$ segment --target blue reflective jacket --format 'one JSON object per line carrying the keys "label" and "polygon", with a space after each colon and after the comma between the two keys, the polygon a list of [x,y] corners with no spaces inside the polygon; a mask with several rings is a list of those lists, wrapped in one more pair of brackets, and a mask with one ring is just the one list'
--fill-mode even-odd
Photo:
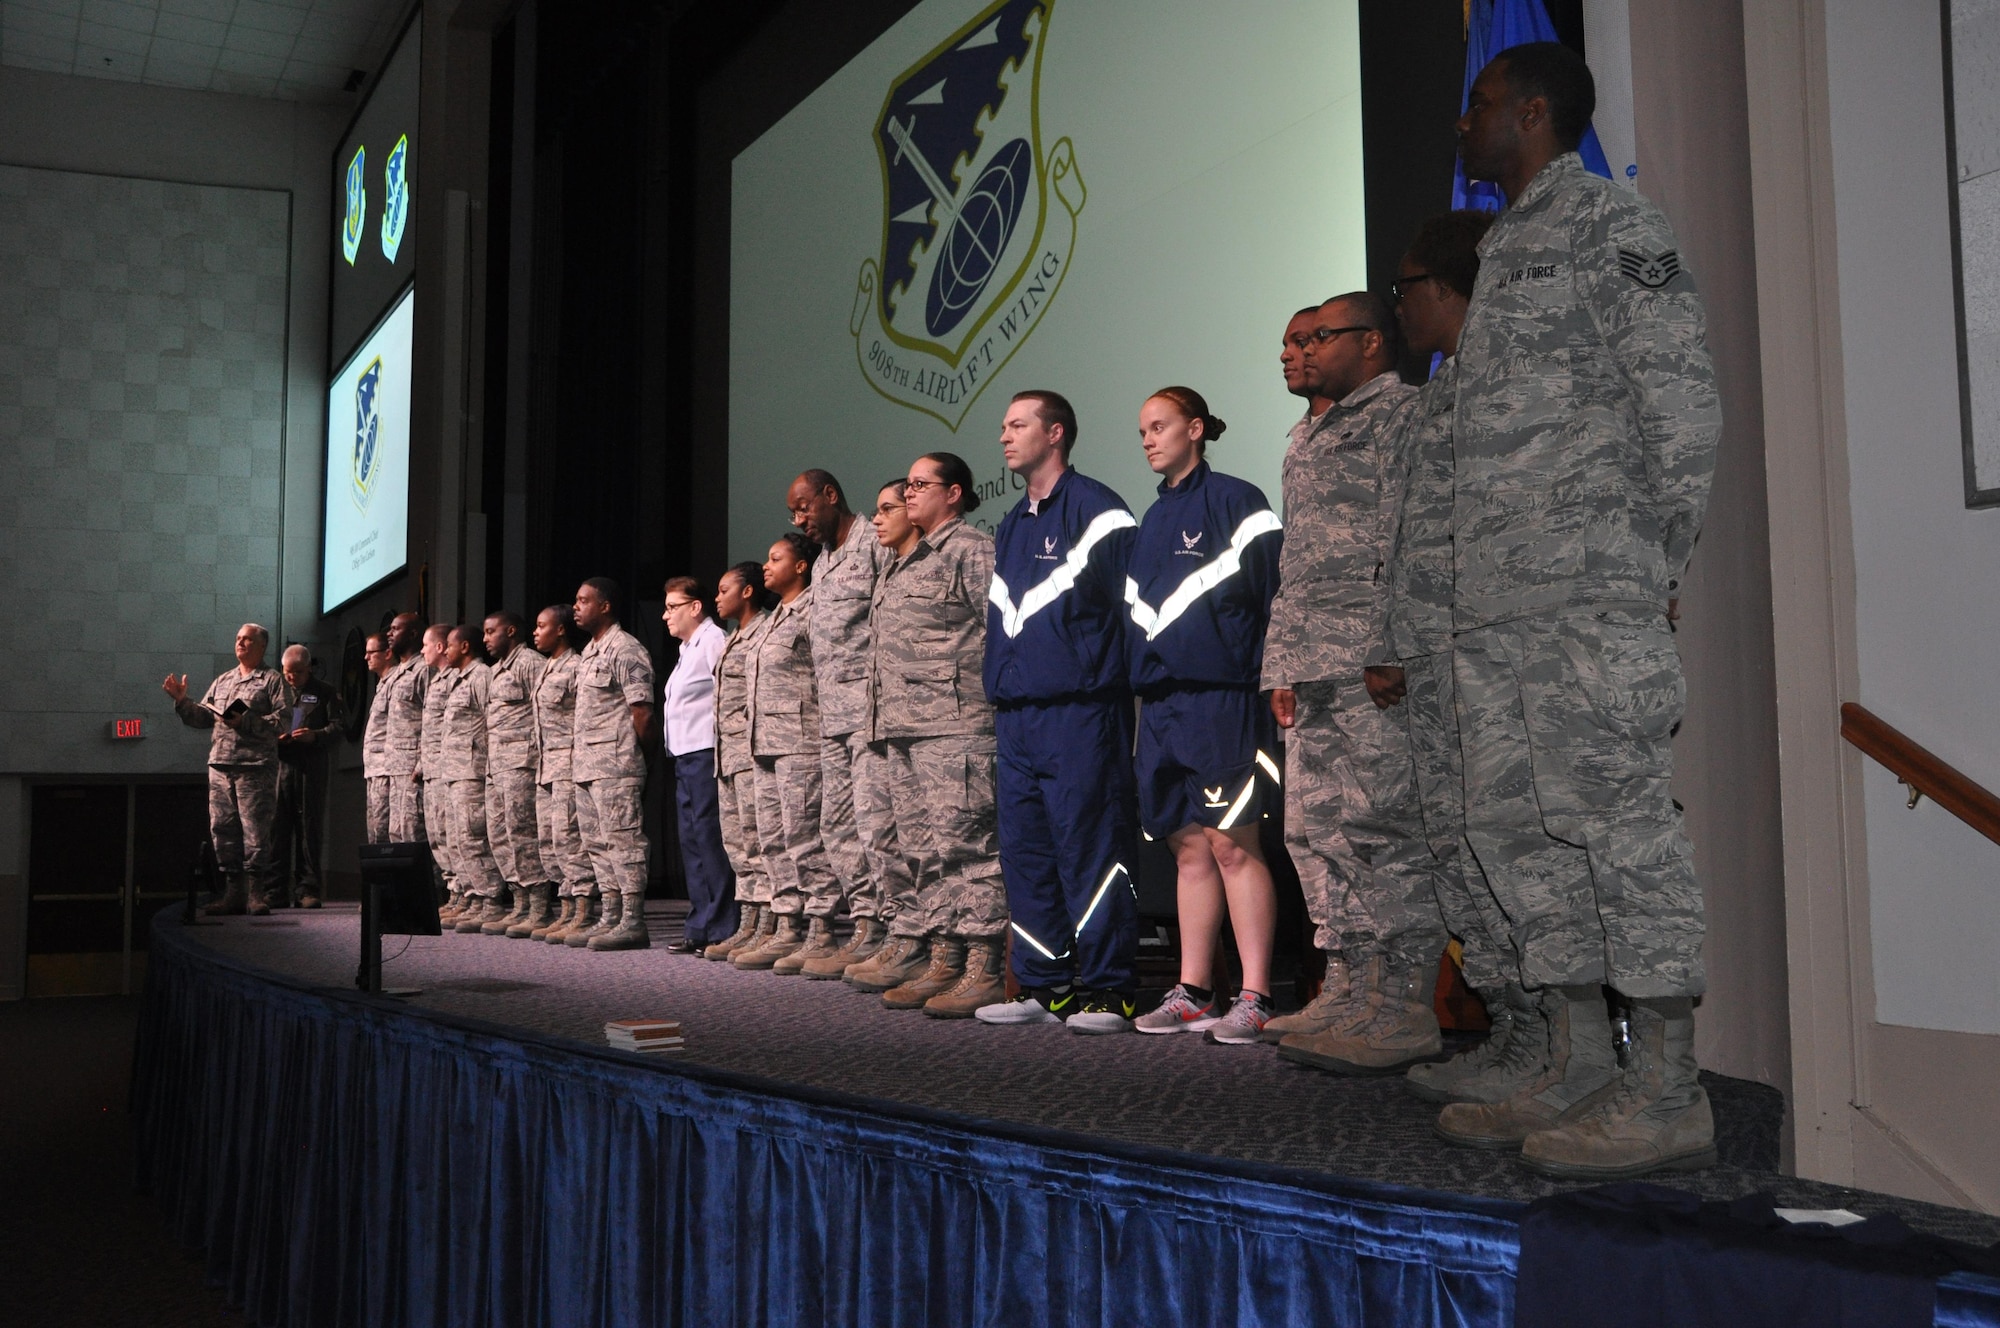
{"label": "blue reflective jacket", "polygon": [[1070,469],[1032,512],[1025,497],[1003,518],[995,538],[995,572],[989,593],[984,679],[987,696],[997,705],[1125,692],[1127,686],[1124,647],[1124,584],[1137,521],[1118,493],[1101,483]]}
{"label": "blue reflective jacket", "polygon": [[1258,687],[1265,632],[1278,581],[1282,523],[1259,488],[1242,480],[1212,471],[1204,460],[1177,487],[1161,482],[1158,501],[1144,515],[1133,547],[1126,586],[1129,675],[1135,691],[1185,683]]}

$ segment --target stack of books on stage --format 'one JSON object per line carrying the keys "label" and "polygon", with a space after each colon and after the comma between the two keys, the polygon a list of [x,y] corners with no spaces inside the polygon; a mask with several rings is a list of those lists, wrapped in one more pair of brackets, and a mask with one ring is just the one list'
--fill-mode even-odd
{"label": "stack of books on stage", "polygon": [[627,1019],[606,1022],[605,1029],[607,1041],[614,1048],[648,1054],[679,1052],[685,1046],[679,1021],[650,1019]]}

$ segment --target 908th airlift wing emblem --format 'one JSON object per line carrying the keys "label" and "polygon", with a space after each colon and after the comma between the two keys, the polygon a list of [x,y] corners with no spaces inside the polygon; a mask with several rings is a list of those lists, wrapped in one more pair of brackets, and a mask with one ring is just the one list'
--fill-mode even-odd
{"label": "908th airlift wing emblem", "polygon": [[343,257],[350,266],[354,264],[360,247],[366,212],[366,189],[365,185],[366,145],[359,145],[346,170],[344,182],[344,210],[342,218],[341,243]]}
{"label": "908th airlift wing emblem", "polygon": [[383,365],[379,355],[361,373],[355,388],[355,432],[352,455],[351,494],[357,509],[365,513],[369,504],[373,482],[381,468],[380,393]]}
{"label": "908th airlift wing emblem", "polygon": [[1039,324],[1068,270],[1086,192],[1069,138],[1042,151],[1038,107],[1041,58],[1054,0],[996,0],[894,81],[874,127],[885,199],[881,255],[862,261],[850,322],[860,370],[875,389],[893,401],[934,416],[955,430],[985,385]]}

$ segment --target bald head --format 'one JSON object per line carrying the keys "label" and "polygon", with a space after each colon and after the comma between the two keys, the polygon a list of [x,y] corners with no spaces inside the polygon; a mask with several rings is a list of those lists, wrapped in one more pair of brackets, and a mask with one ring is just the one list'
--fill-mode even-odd
{"label": "bald head", "polygon": [[303,688],[311,679],[311,652],[304,645],[295,643],[286,647],[281,656],[281,668],[287,682],[295,688]]}

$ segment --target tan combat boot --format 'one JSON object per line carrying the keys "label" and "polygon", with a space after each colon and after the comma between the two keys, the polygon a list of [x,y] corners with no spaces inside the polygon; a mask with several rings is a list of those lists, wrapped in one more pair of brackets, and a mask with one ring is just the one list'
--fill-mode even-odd
{"label": "tan combat boot", "polygon": [[540,926],[529,933],[529,938],[536,941],[546,941],[551,933],[558,931],[568,923],[573,916],[576,900],[575,896],[560,896],[555,900],[556,912]]}
{"label": "tan combat boot", "polygon": [[702,952],[705,959],[715,961],[727,960],[734,951],[747,943],[756,932],[761,914],[761,905],[745,903],[739,906],[739,928],[729,936],[709,945]]}
{"label": "tan combat boot", "polygon": [[500,907],[496,916],[483,923],[480,930],[484,935],[506,936],[511,928],[526,917],[530,902],[529,891],[523,886],[503,883],[503,892],[499,899]]}
{"label": "tan combat boot", "polygon": [[1345,1075],[1376,1076],[1400,1073],[1414,1063],[1442,1058],[1443,1046],[1432,1000],[1436,970],[1417,965],[1393,966],[1384,955],[1369,959],[1356,986],[1364,985],[1371,991],[1366,1016],[1348,1025],[1310,1034],[1293,1034],[1280,1041],[1279,1054],[1288,1060]]}
{"label": "tan combat boot", "polygon": [[870,993],[884,992],[920,977],[927,971],[930,961],[930,947],[926,937],[890,937],[875,956],[849,968],[843,976],[846,983],[857,990]]}
{"label": "tan combat boot", "polygon": [[1548,989],[1552,1017],[1541,1072],[1514,1094],[1496,1103],[1453,1103],[1443,1108],[1436,1125],[1436,1132],[1451,1143],[1486,1149],[1513,1150],[1532,1134],[1555,1126],[1619,1078],[1609,1019],[1598,983]]}
{"label": "tan combat boot", "polygon": [[962,939],[941,935],[930,940],[930,962],[921,975],[886,990],[882,996],[883,1005],[890,1009],[919,1009],[933,997],[947,991],[957,983],[963,974],[966,957],[966,945]]}
{"label": "tan combat boot", "polygon": [[599,899],[595,894],[575,896],[575,906],[567,924],[550,932],[545,938],[546,943],[566,946],[570,936],[587,931],[596,925],[598,918]]}
{"label": "tan combat boot", "polygon": [[545,930],[554,916],[555,904],[555,886],[551,883],[541,883],[527,887],[528,903],[525,916],[513,922],[504,934],[512,939],[529,939],[539,930]]}
{"label": "tan combat boot", "polygon": [[1485,1042],[1445,1062],[1412,1066],[1404,1077],[1409,1091],[1421,1099],[1442,1104],[1451,1102],[1494,1103],[1513,1095],[1541,1072],[1546,1054],[1549,1016],[1545,1007],[1550,998],[1543,993],[1528,993],[1516,983],[1508,983],[1503,990],[1480,993],[1492,1015],[1492,1025]]}
{"label": "tan combat boot", "polygon": [[736,952],[729,961],[736,968],[752,971],[770,971],[779,959],[803,946],[805,934],[804,920],[799,913],[777,914],[773,930],[755,945]]}
{"label": "tan combat boot", "polygon": [[643,885],[638,890],[628,892],[623,896],[621,917],[617,926],[594,934],[588,939],[586,948],[594,952],[635,950],[650,948],[650,936],[645,919]]}
{"label": "tan combat boot", "polygon": [[779,959],[770,967],[773,975],[798,975],[809,961],[827,959],[838,952],[843,939],[834,931],[830,918],[816,916],[809,919],[804,944]]}
{"label": "tan combat boot", "polygon": [[469,906],[459,912],[453,931],[459,934],[480,934],[487,922],[504,915],[504,904],[499,899],[468,895]]}
{"label": "tan combat boot", "polygon": [[246,879],[240,874],[232,873],[227,876],[223,895],[203,908],[202,913],[206,916],[227,916],[244,914],[248,908],[248,893]]}
{"label": "tan combat boot", "polygon": [[622,917],[624,898],[620,892],[600,886],[596,899],[598,910],[595,919],[586,926],[574,926],[566,935],[562,944],[569,948],[587,948],[590,938],[615,930]]}
{"label": "tan combat boot", "polygon": [[1326,962],[1326,971],[1320,992],[1302,1010],[1268,1020],[1260,1032],[1260,1040],[1274,1045],[1293,1033],[1319,1033],[1355,1022],[1366,1014],[1368,993],[1365,988],[1353,982],[1352,968],[1342,954],[1328,952]]}
{"label": "tan combat boot", "polygon": [[458,915],[464,907],[466,902],[462,892],[455,888],[448,890],[446,902],[439,907],[439,920],[441,927],[448,930],[454,927]]}
{"label": "tan combat boot", "polygon": [[1691,997],[1633,1000],[1630,1015],[1631,1044],[1627,1063],[1611,1089],[1549,1129],[1530,1135],[1522,1145],[1521,1160],[1534,1171],[1563,1179],[1596,1182],[1623,1180],[1663,1170],[1697,1170],[1717,1164],[1713,1117],[1704,1089],[1700,1085],[1693,1047],[1694,1023]]}
{"label": "tan combat boot", "polygon": [[844,945],[828,955],[807,960],[801,969],[802,975],[810,980],[831,980],[841,978],[850,966],[861,963],[879,951],[885,936],[885,928],[877,918],[857,918],[854,923],[854,930]]}
{"label": "tan combat boot", "polygon": [[1003,942],[997,938],[983,938],[967,942],[963,973],[952,986],[927,1000],[922,1007],[926,1016],[943,1019],[968,1019],[981,1007],[1006,1000],[1006,986]]}

